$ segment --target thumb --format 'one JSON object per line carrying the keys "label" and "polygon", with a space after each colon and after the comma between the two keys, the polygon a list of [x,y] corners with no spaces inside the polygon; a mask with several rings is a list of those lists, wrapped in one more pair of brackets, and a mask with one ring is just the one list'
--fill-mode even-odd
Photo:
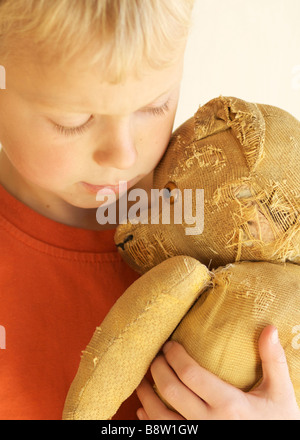
{"label": "thumb", "polygon": [[263,379],[259,388],[264,389],[271,398],[275,401],[293,393],[294,394],[293,386],[290,378],[288,366],[284,350],[280,343],[277,329],[273,326],[268,326],[263,331],[259,340],[259,350],[262,363]]}

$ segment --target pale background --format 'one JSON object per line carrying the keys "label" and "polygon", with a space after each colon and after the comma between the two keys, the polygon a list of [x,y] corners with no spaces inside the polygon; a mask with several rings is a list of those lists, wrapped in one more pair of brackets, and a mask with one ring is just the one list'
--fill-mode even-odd
{"label": "pale background", "polygon": [[193,23],[185,57],[185,68],[179,105],[175,123],[176,127],[193,115],[199,106],[218,96],[234,96],[248,101],[273,105],[280,107],[289,112],[300,120],[300,0],[196,0],[193,18]]}

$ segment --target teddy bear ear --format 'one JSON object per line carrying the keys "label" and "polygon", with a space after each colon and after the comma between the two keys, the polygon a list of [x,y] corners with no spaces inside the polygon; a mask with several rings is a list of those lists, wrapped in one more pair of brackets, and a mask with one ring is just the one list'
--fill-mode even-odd
{"label": "teddy bear ear", "polygon": [[256,104],[247,102],[237,98],[221,96],[210,101],[206,104],[198,109],[197,113],[194,115],[195,125],[195,140],[199,140],[226,130],[231,129],[243,148],[246,160],[250,170],[254,170],[262,158],[264,153],[265,131],[265,121],[261,112]]}

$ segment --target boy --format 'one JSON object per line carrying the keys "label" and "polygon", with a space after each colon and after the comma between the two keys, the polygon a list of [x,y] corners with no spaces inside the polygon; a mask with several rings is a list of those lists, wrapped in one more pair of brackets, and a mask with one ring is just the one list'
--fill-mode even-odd
{"label": "boy", "polygon": [[[99,225],[96,220],[96,209],[102,204],[95,199],[99,189],[126,181],[128,190],[135,186],[150,191],[154,169],[165,151],[172,131],[179,93],[184,51],[193,0],[79,0],[1,0],[0,5],[0,64],[6,68],[6,89],[0,94],[0,140],[3,147],[0,154],[1,240],[1,308],[0,323],[6,330],[6,350],[1,350],[0,389],[0,418],[5,419],[61,419],[64,400],[79,363],[81,350],[86,346],[94,330],[116,300],[137,277],[121,260],[114,246],[113,237],[116,225]],[[153,364],[152,373],[164,392],[167,382],[173,387],[174,405],[182,416],[166,410],[155,398],[147,383],[143,382],[137,391],[144,408],[138,411],[139,418],[207,418],[215,416],[228,418],[223,403],[229,392],[223,383],[208,376],[209,393],[221,399],[216,404],[217,412],[204,412],[203,404],[214,408],[207,390],[195,388],[194,380],[208,373],[196,368],[181,347],[172,346],[165,357],[158,357]],[[231,392],[230,401],[243,407],[243,417],[260,416],[296,418],[299,414],[285,362],[281,363],[283,353],[278,341],[272,351],[269,342],[273,329],[267,329],[262,338],[261,351],[266,370],[264,388],[250,396]],[[134,395],[123,406],[115,418],[132,419],[140,405]],[[194,376],[175,383],[169,365],[181,376],[181,369],[194,372]],[[179,403],[183,398],[185,405],[183,409]]]}

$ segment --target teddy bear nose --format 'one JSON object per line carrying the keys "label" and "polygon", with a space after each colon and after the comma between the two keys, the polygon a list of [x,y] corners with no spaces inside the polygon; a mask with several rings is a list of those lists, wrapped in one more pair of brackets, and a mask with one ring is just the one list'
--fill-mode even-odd
{"label": "teddy bear nose", "polygon": [[131,235],[130,235],[124,239],[125,240],[121,243],[115,245],[118,247],[120,247],[124,252],[125,248],[124,247],[127,242],[132,241],[133,237],[132,233]]}

